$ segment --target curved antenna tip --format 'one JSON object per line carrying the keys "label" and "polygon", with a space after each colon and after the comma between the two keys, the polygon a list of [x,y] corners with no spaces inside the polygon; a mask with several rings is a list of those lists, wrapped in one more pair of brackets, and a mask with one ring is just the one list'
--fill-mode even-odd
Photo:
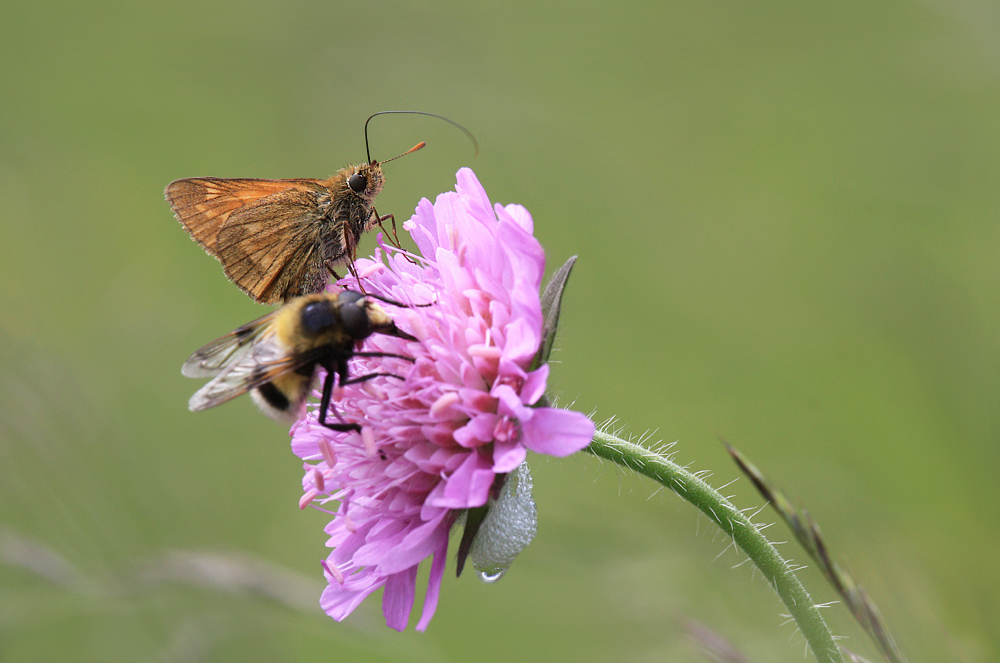
{"label": "curved antenna tip", "polygon": [[[387,111],[380,111],[373,114],[366,120],[364,128],[366,147],[366,153],[368,157],[368,161],[371,162],[369,144],[367,131],[369,122],[375,117],[379,115],[390,114],[418,114],[437,118],[445,121],[461,130],[470,140],[474,147],[474,158],[478,157],[479,149],[478,142],[473,134],[466,128],[462,125],[446,117],[429,112],[409,110],[391,110]],[[412,149],[407,153],[415,151],[426,145],[422,141],[418,146]]]}

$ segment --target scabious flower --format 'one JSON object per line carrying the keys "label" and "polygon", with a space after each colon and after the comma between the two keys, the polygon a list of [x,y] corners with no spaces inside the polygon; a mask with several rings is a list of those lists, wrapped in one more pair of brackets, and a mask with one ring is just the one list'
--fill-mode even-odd
{"label": "scabious flower", "polygon": [[[335,432],[317,423],[315,407],[292,426],[292,450],[306,462],[302,506],[336,500],[339,504],[326,530],[332,550],[323,565],[329,585],[321,597],[322,608],[337,621],[346,617],[369,595],[384,586],[383,609],[389,627],[405,630],[415,598],[418,565],[433,555],[422,615],[416,629],[424,630],[435,612],[446,560],[450,530],[465,510],[483,506],[499,495],[505,476],[520,468],[528,451],[563,457],[584,448],[595,434],[592,422],[582,414],[551,407],[535,407],[545,392],[549,366],[531,367],[543,341],[543,316],[539,294],[545,259],[528,211],[519,205],[493,206],[471,169],[458,171],[456,191],[441,194],[433,204],[424,198],[405,225],[423,257],[381,248],[374,258],[355,262],[366,291],[407,304],[406,309],[388,306],[398,326],[419,340],[411,341],[376,334],[368,339],[360,352],[403,356],[358,356],[351,362],[351,376],[381,375],[339,388],[334,407],[344,421],[360,423],[361,432]],[[354,280],[339,285],[357,287]]]}

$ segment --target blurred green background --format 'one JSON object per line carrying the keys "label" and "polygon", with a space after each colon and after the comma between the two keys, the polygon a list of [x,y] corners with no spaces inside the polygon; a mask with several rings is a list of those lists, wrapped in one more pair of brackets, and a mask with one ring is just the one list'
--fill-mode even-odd
{"label": "blurred green background", "polygon": [[[0,659],[6,661],[710,661],[690,632],[707,628],[755,662],[802,661],[803,642],[768,586],[691,507],[652,484],[588,456],[533,461],[540,535],[498,585],[447,576],[438,613],[426,634],[388,631],[376,597],[339,625],[318,611],[325,516],[298,508],[301,472],[283,429],[258,414],[247,398],[206,413],[189,414],[185,401],[199,385],[178,372],[188,353],[264,310],[237,291],[173,218],[161,194],[168,181],[188,176],[323,177],[364,158],[363,121],[373,111],[403,108],[440,112],[470,127],[483,147],[477,160],[461,133],[429,117],[378,118],[371,127],[373,157],[388,158],[425,139],[429,148],[390,165],[378,209],[406,219],[420,198],[450,189],[459,166],[472,165],[494,201],[527,205],[553,269],[573,254],[581,256],[568,289],[551,387],[563,402],[677,445],[678,461],[713,471],[718,486],[738,477],[718,438],[738,446],[820,522],[836,555],[865,584],[911,661],[994,661],[1000,649],[1000,69],[1000,6],[986,0],[828,4],[713,2],[132,2],[101,0],[85,3],[6,3],[0,17]],[[876,661],[878,656],[840,604],[824,611],[849,648]],[[836,598],[812,567],[800,575],[818,602]],[[745,508],[762,503],[745,479],[726,489]],[[806,557],[790,542],[783,553],[801,563]],[[769,530],[772,540],[791,538],[780,523]]]}

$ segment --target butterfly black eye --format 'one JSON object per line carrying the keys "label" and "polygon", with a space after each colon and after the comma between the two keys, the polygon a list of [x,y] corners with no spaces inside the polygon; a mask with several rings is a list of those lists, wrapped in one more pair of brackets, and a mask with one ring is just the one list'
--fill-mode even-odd
{"label": "butterfly black eye", "polygon": [[328,301],[319,301],[313,302],[303,307],[301,314],[301,321],[304,331],[311,334],[317,334],[331,327],[335,324],[334,312]]}
{"label": "butterfly black eye", "polygon": [[356,173],[350,177],[348,182],[350,189],[356,193],[362,192],[367,186],[367,179],[362,173]]}
{"label": "butterfly black eye", "polygon": [[340,315],[344,330],[350,337],[358,340],[366,338],[372,333],[371,324],[368,314],[361,301],[356,300],[345,304],[340,307]]}

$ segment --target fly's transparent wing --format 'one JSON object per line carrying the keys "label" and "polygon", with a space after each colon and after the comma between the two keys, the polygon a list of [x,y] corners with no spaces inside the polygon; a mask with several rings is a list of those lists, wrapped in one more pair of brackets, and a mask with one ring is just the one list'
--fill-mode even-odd
{"label": "fly's transparent wing", "polygon": [[213,379],[196,392],[189,401],[189,410],[194,411],[205,410],[226,402],[284,374],[298,369],[308,361],[307,357],[289,355],[287,348],[276,342],[275,336],[267,336],[245,350],[236,358],[224,366]]}
{"label": "fly's transparent wing", "polygon": [[184,376],[194,378],[213,377],[219,375],[226,367],[238,362],[257,344],[270,334],[270,324],[276,312],[272,312],[240,327],[232,332],[206,345],[191,355],[183,365],[181,371]]}

